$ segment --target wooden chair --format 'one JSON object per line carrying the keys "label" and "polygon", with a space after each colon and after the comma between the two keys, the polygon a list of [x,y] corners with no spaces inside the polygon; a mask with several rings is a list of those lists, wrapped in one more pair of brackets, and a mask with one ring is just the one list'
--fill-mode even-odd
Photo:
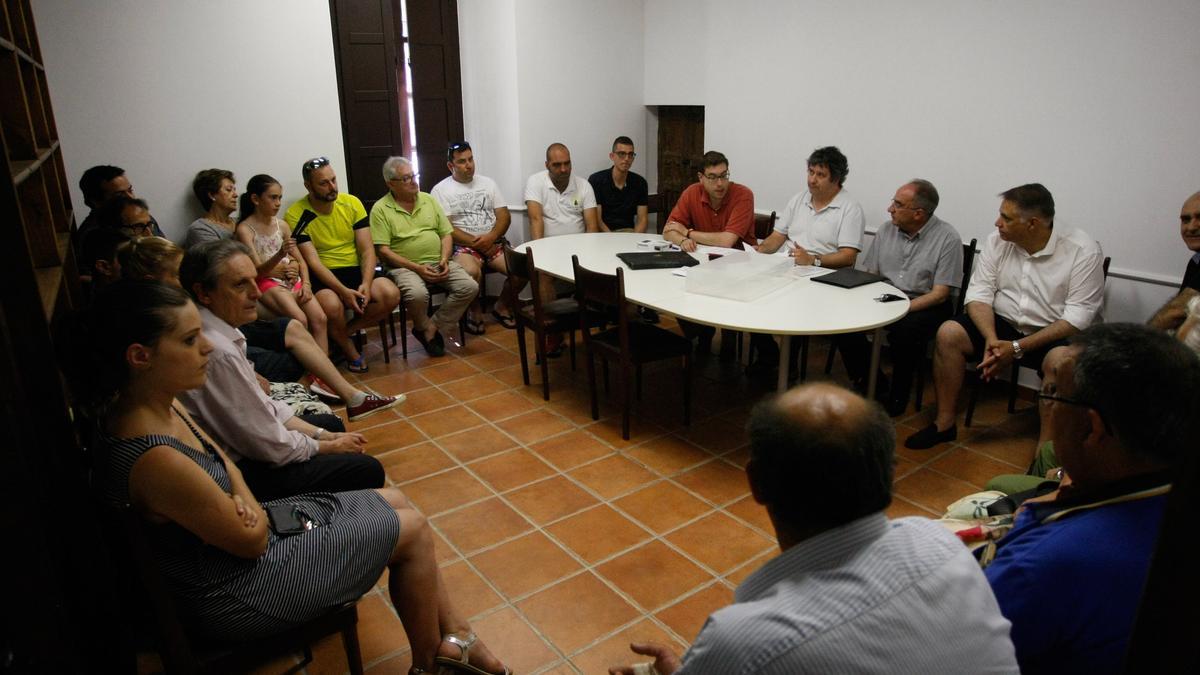
{"label": "wooden chair", "polygon": [[[1038,377],[1042,377],[1041,364],[1023,360],[1019,361],[1014,360],[1011,366],[1007,410],[1009,414],[1015,413],[1015,405],[1019,387],[1019,377],[1021,368],[1033,370],[1037,373]],[[976,375],[970,378],[971,388],[965,415],[964,426],[970,427],[982,382],[979,377]],[[1103,274],[1106,283],[1111,260],[1111,256],[1106,256],[1103,261]]]}
{"label": "wooden chair", "polygon": [[656,215],[656,221],[655,226],[658,234],[661,234],[668,217],[679,197],[679,192],[668,190],[663,190],[659,192],[648,196],[648,215]]}
{"label": "wooden chair", "polygon": [[243,672],[289,653],[303,652],[304,660],[297,669],[312,662],[311,643],[336,632],[341,633],[349,670],[353,675],[362,675],[363,667],[357,632],[357,600],[332,609],[327,613],[302,625],[279,634],[243,643],[203,643],[192,639],[158,566],[145,533],[146,523],[129,509],[118,514],[110,510],[118,530],[122,530],[129,547],[129,553],[146,596],[159,642],[159,651],[166,673],[214,673]]}
{"label": "wooden chair", "polygon": [[[548,360],[545,353],[546,334],[566,332],[569,338],[569,346],[572,371],[576,368],[575,339],[574,331],[578,325],[578,306],[574,298],[562,298],[543,304],[539,292],[540,272],[536,269],[532,250],[519,252],[506,245],[504,251],[507,272],[510,282],[507,288],[508,297],[504,299],[515,319],[524,385],[529,386],[530,382],[525,335],[527,329],[534,333],[536,358],[541,370],[544,400],[549,400]],[[527,279],[530,285],[532,298],[527,302],[520,301],[519,295]]]}
{"label": "wooden chair", "polygon": [[[608,361],[613,361],[618,366],[622,403],[622,439],[629,440],[632,399],[630,392],[630,375],[636,376],[637,395],[640,401],[643,364],[669,358],[683,358],[683,372],[684,424],[690,426],[692,342],[681,336],[653,325],[630,319],[631,313],[624,291],[624,270],[617,267],[615,276],[581,268],[577,255],[572,260],[579,311],[579,324],[585,346],[591,401],[592,418],[599,420],[599,408],[596,387],[595,357],[603,357],[607,376]],[[616,327],[605,329],[610,320],[615,320]]]}

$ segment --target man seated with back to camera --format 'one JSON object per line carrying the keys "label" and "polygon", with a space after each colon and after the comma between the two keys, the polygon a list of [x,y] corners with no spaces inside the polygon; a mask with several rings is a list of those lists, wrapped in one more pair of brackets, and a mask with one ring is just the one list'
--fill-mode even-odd
{"label": "man seated with back to camera", "polygon": [[[756,405],[748,424],[751,457],[745,468],[754,500],[765,506],[782,551],[737,586],[734,603],[711,614],[682,660],[663,644],[633,643],[633,651],[654,657],[657,673],[718,673],[725,674],[1017,672],[1009,628],[975,559],[953,534],[925,518],[888,519],[884,511],[891,503],[895,448],[893,424],[878,406],[835,384],[805,384]],[[610,674],[633,675],[633,668],[610,668]]]}

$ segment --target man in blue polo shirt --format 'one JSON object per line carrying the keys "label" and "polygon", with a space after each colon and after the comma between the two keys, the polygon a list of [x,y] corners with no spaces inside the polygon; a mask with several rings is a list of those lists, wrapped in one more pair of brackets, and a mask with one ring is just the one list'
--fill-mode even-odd
{"label": "man in blue polo shirt", "polygon": [[1133,324],[1097,324],[1074,336],[1068,346],[1056,348],[1046,357],[1046,376],[1039,399],[1048,433],[1066,475],[1059,491],[1026,506],[1018,516],[1014,527],[998,544],[995,559],[985,571],[1004,616],[1012,622],[1012,636],[1022,673],[1119,672],[1140,601],[1173,476],[1171,468],[1187,453],[1194,453],[1200,430],[1200,361],[1191,351],[1164,333]]}

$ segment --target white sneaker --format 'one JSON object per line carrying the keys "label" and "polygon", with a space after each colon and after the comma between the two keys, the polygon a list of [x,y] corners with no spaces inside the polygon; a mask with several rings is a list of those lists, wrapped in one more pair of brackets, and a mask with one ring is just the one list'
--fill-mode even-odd
{"label": "white sneaker", "polygon": [[314,375],[312,378],[312,382],[309,387],[310,392],[317,396],[322,398],[337,401],[342,399],[332,389],[329,385],[319,378]]}

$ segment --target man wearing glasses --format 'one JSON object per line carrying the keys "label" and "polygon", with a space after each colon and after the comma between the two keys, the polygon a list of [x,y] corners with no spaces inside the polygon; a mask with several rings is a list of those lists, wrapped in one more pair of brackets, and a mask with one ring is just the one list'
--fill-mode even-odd
{"label": "man wearing glasses", "polygon": [[[909,313],[887,328],[893,366],[890,396],[876,395],[884,401],[890,416],[898,416],[906,409],[915,365],[921,362],[922,352],[942,322],[952,316],[951,289],[961,286],[963,255],[961,237],[954,227],[933,214],[939,203],[939,193],[928,180],[914,179],[898,189],[887,210],[892,219],[878,228],[874,241],[864,258],[863,269],[884,276],[911,299]],[[834,338],[850,378],[860,390],[865,391],[869,364],[869,346],[865,333],[849,333]],[[886,380],[881,379],[877,391],[885,395]]]}
{"label": "man wearing glasses", "polygon": [[1103,253],[1099,245],[1081,230],[1054,228],[1054,199],[1044,186],[1035,183],[1004,191],[995,233],[989,236],[976,259],[966,297],[965,312],[942,324],[937,333],[934,363],[934,378],[937,412],[934,422],[909,437],[904,444],[911,449],[925,449],[956,439],[957,403],[969,357],[979,358],[980,377],[986,381],[1008,371],[1015,359],[1040,368],[1046,352],[1096,321],[1103,305],[1104,285]]}
{"label": "man wearing glasses", "polygon": [[701,163],[702,169],[698,176],[699,182],[688,186],[681,194],[662,231],[664,239],[678,245],[685,251],[695,251],[697,244],[730,248],[754,245],[754,193],[746,186],[732,182],[728,158],[717,150],[704,153]]}
{"label": "man wearing glasses", "polygon": [[132,238],[148,236],[155,236],[155,222],[150,212],[146,201],[138,198],[131,197],[121,194],[111,199],[96,211],[96,221],[99,227],[119,230],[128,237]]}
{"label": "man wearing glasses", "polygon": [[648,219],[648,183],[643,177],[629,170],[636,156],[633,140],[626,136],[619,136],[614,140],[609,157],[613,164],[611,168],[594,172],[588,179],[595,193],[599,212],[599,223],[601,231],[631,231],[642,233],[646,232]]}
{"label": "man wearing glasses", "polygon": [[1048,435],[1066,474],[1061,488],[1050,496],[1025,503],[1010,532],[997,542],[995,558],[984,571],[1004,616],[1012,622],[1011,634],[1021,672],[1117,672],[1123,660],[1167,504],[1167,494],[1189,455],[1193,455],[1200,430],[1200,362],[1188,348],[1158,330],[1131,324],[1098,324],[1078,334],[1048,357],[1040,400]]}
{"label": "man wearing glasses", "polygon": [[[439,357],[445,354],[443,330],[456,325],[478,292],[478,285],[460,264],[451,260],[454,229],[439,204],[432,196],[419,190],[418,176],[407,157],[388,157],[383,166],[383,175],[390,192],[374,204],[370,217],[370,232],[376,251],[392,281],[396,284],[413,323],[412,333],[430,356]],[[447,298],[432,316],[427,316],[430,284],[436,284],[446,290]]]}
{"label": "man wearing glasses", "polygon": [[[495,181],[477,173],[472,149],[469,143],[461,141],[447,147],[447,165],[451,174],[434,186],[430,194],[440,205],[453,228],[454,248],[454,261],[461,265],[479,285],[484,282],[484,268],[506,273],[503,247],[507,242],[504,237],[512,221],[506,202]],[[503,304],[504,293],[491,313],[504,328],[515,329],[515,321]],[[483,334],[484,328],[481,319],[477,318],[468,323],[468,330],[474,334]]]}
{"label": "man wearing glasses", "polygon": [[[349,336],[360,328],[376,325],[398,306],[400,294],[395,285],[386,280],[375,278],[376,257],[365,207],[357,197],[339,192],[335,171],[326,157],[317,157],[302,164],[302,175],[308,194],[290,206],[284,216],[293,233],[306,210],[316,215],[304,231],[295,237],[309,270],[315,296],[328,318],[329,337],[346,354],[348,371],[359,373],[368,371],[365,356],[359,353]],[[352,317],[348,322],[347,311]]]}

